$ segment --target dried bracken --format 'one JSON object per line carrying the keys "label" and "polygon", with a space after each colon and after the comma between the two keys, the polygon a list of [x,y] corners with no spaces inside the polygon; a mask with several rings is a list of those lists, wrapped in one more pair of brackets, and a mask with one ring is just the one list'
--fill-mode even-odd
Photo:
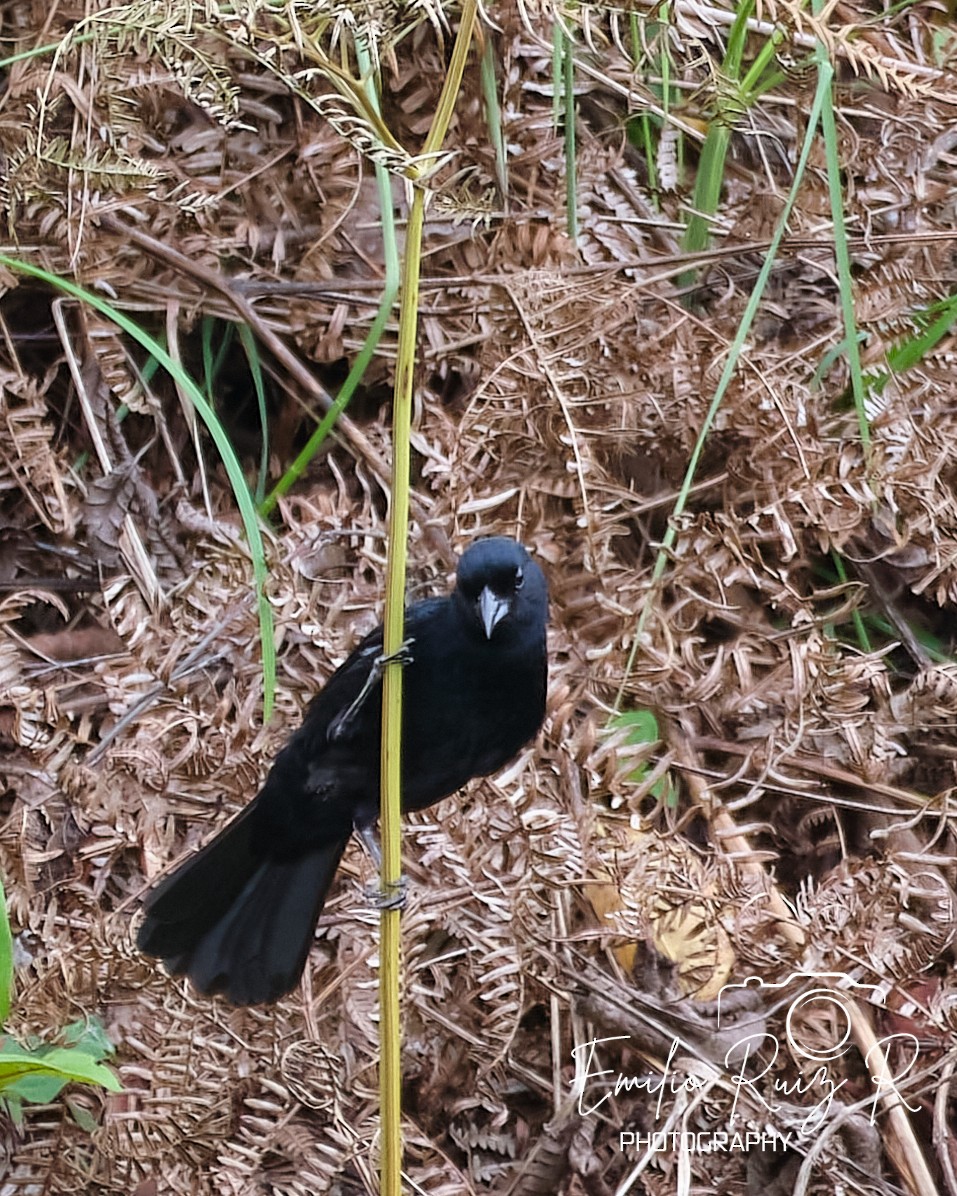
{"label": "dried bracken", "polygon": [[[760,4],[749,23],[755,51],[777,29],[781,83],[747,105],[720,69],[737,6],[675,0],[663,35],[660,7],[504,5],[489,11],[507,151],[508,194],[502,193],[476,62],[467,71],[446,156],[425,165],[416,154],[442,86],[454,7],[148,0],[121,7],[5,6],[7,42],[56,50],[10,59],[0,107],[1,200],[8,248],[117,300],[201,379],[216,358],[215,403],[251,478],[260,464],[261,420],[247,361],[224,327],[242,311],[272,343],[264,360],[271,477],[298,451],[369,330],[384,282],[375,163],[389,167],[400,216],[411,171],[431,171],[419,343],[410,591],[417,597],[445,588],[456,551],[474,535],[508,531],[532,546],[551,576],[551,709],[541,743],[502,775],[410,820],[404,947],[406,1172],[426,1192],[574,1193],[793,1190],[803,1158],[622,1150],[622,1132],[725,1130],[736,1099],[726,1057],[748,1017],[781,1044],[770,1079],[793,1087],[842,1036],[841,1009],[864,1051],[871,1031],[915,1035],[923,1044],[906,1093],[916,1116],[830,1116],[813,1148],[816,1191],[856,1190],[882,1168],[916,1190],[919,1159],[949,1175],[947,1086],[957,1018],[953,980],[957,676],[952,665],[957,567],[952,340],[895,372],[887,354],[924,329],[954,287],[953,34],[932,2],[824,18],[785,0]],[[286,1194],[377,1190],[377,919],[365,896],[372,865],[351,847],[299,993],[268,1010],[234,1011],[165,978],[131,944],[143,888],[248,801],[304,703],[377,619],[384,575],[394,325],[390,325],[335,442],[282,502],[266,548],[279,658],[276,718],[263,727],[257,617],[249,556],[223,472],[190,407],[106,318],[4,273],[0,312],[0,864],[22,959],[12,1030],[45,1036],[85,1013],[100,1018],[117,1046],[122,1095],[76,1094],[95,1132],[62,1101],[5,1128],[3,1192]],[[838,71],[835,96],[865,369],[873,384],[869,452],[849,409],[823,159],[813,157],[769,291],[706,448],[660,584],[651,563],[789,185],[812,85],[806,55],[819,39]],[[732,129],[716,250],[701,267],[697,308],[680,292],[680,235],[689,200],[681,155],[715,119]],[[578,243],[566,233],[564,147],[552,113],[555,22],[576,39]],[[650,1078],[680,1038],[673,1069],[696,1079],[658,1114],[650,1089],[572,1099],[584,1045],[604,1037],[608,1073]],[[783,1005],[723,989],[758,974],[780,994],[800,971],[843,975],[830,1006]],[[793,1133],[817,1098],[765,1107],[748,1091],[737,1111],[750,1131]],[[634,120],[663,118],[655,38],[666,35],[673,86],[684,98],[640,150]],[[637,744],[607,726],[614,705],[654,711],[659,741]],[[383,71],[388,104],[380,117],[352,71],[356,37]],[[862,1099],[860,1061],[842,1057],[847,1093]],[[291,346],[312,371],[309,390],[279,351]],[[886,1061],[904,1075],[899,1044]]]}

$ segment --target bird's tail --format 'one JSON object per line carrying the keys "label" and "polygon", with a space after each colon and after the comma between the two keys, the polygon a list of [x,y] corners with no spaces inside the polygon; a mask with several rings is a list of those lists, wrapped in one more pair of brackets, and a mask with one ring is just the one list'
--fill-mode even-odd
{"label": "bird's tail", "polygon": [[148,895],[137,941],[141,951],[161,958],[172,975],[186,975],[202,994],[220,993],[236,1005],[252,1005],[276,1000],[295,987],[303,971],[317,922],[349,836],[288,859],[265,858],[256,851],[256,823],[251,806],[203,849]]}

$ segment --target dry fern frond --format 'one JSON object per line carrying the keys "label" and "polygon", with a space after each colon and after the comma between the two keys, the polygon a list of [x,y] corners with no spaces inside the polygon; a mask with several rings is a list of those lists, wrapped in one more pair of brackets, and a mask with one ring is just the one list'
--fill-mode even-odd
{"label": "dry fern frond", "polygon": [[[539,555],[552,587],[550,715],[540,743],[510,770],[411,820],[404,858],[412,881],[405,923],[406,1173],[435,1196],[486,1189],[590,1192],[635,1182],[618,1134],[650,1121],[647,1102],[619,1097],[594,1117],[567,1116],[574,1047],[605,1028],[636,1040],[609,1048],[608,1066],[644,1076],[680,1030],[700,1092],[666,1109],[668,1126],[726,1130],[730,1097],[711,1005],[680,994],[755,973],[773,983],[804,962],[884,986],[878,1013],[926,1036],[927,1084],[942,1083],[957,1020],[948,974],[952,946],[953,679],[927,647],[952,655],[957,569],[952,346],[946,337],[914,367],[891,372],[887,359],[926,329],[928,309],[954,292],[951,36],[926,6],[893,6],[852,27],[838,9],[827,26],[785,0],[765,0],[750,25],[747,57],[783,28],[779,82],[747,109],[721,71],[733,7],[674,0],[667,23],[607,7],[498,6],[481,48],[495,68],[507,160],[495,161],[477,61],[468,66],[448,148],[456,163],[433,172],[417,376],[411,598],[443,590],[455,551],[476,534],[515,533]],[[29,1112],[4,1164],[10,1190],[215,1193],[373,1192],[376,1180],[376,919],[360,892],[372,869],[352,851],[322,919],[301,992],[266,1012],[201,1000],[135,953],[132,936],[143,889],[247,803],[305,703],[378,618],[384,568],[394,322],[353,401],[350,436],[325,448],[283,503],[266,553],[278,646],[277,718],[261,726],[258,634],[247,551],[222,474],[161,373],[140,380],[138,351],[97,317],[7,278],[0,313],[0,743],[0,854],[20,963],[15,1029],[48,1036],[72,1010],[100,1016],[117,1047],[124,1094],[82,1101],[100,1126],[91,1137],[58,1104]],[[60,47],[9,63],[0,119],[5,225],[34,262],[100,287],[145,327],[167,329],[184,366],[205,375],[209,321],[235,320],[229,290],[250,296],[262,328],[289,337],[332,393],[364,342],[381,298],[385,258],[372,160],[409,173],[441,89],[455,11],[444,4],[138,3],[122,8],[7,5],[4,32],[19,45]],[[873,385],[869,456],[843,400],[847,381],[824,169],[813,156],[768,291],[689,492],[663,578],[652,588],[651,566],[791,177],[811,84],[807,54],[820,39],[840,71],[834,97],[862,350]],[[673,283],[703,120],[732,125],[715,248],[690,304]],[[640,1175],[649,1192],[767,1187],[776,1181],[735,1156],[656,1155]],[[310,434],[319,414],[266,354],[271,484]],[[575,75],[579,243],[566,235],[566,161],[554,114],[554,21],[566,25]],[[252,480],[259,467],[261,427],[244,416],[249,365],[226,356],[211,392]],[[633,749],[602,733],[614,701],[653,712],[663,740]],[[361,96],[353,39],[364,39],[384,91],[381,121]],[[851,1183],[846,1141],[832,1124],[820,1189]],[[863,1132],[850,1147],[884,1183],[893,1169]],[[665,52],[670,62],[668,119],[649,83]],[[803,1075],[784,1052],[772,1078],[793,1086]],[[808,1110],[786,1106],[772,1130],[792,1131]],[[781,1035],[781,1010],[760,1008],[760,1025]],[[763,1132],[769,1119],[755,1101],[745,1124]],[[646,946],[650,937],[681,961],[671,968]]]}
{"label": "dry fern frond", "polygon": [[[229,129],[242,127],[238,99],[239,91],[225,58],[224,51],[227,44],[223,39],[208,35],[204,38],[204,23],[193,6],[176,3],[171,0],[135,0],[107,19],[96,13],[76,27],[72,37],[90,31],[108,60],[114,55],[131,55],[144,60],[157,60],[163,64],[170,80],[179,88],[186,99],[196,104],[214,121]],[[208,29],[214,31],[218,22],[216,6],[213,6]]]}
{"label": "dry fern frond", "polygon": [[0,439],[0,493],[15,488],[20,491],[36,516],[50,532],[71,536],[75,533],[74,506],[68,494],[66,474],[54,451],[54,430],[50,424],[49,413],[41,388],[15,374],[0,378],[0,420],[3,426],[3,435]]}

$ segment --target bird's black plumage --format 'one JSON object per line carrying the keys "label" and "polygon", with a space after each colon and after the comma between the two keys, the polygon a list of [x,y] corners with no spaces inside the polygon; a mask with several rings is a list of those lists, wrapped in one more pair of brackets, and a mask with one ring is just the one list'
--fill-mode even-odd
{"label": "bird's black plumage", "polygon": [[[318,917],[352,830],[372,825],[379,813],[381,690],[378,669],[383,634],[381,627],[367,636],[311,702],[303,722],[277,756],[260,794],[221,833],[148,895],[137,943],[143,952],[162,958],[171,973],[187,975],[201,993],[222,993],[236,1005],[274,1001],[295,987],[303,970]],[[496,772],[538,733],[545,711],[547,587],[542,572],[520,544],[503,536],[474,541],[459,561],[456,588],[450,596],[418,602],[406,611],[405,629],[410,657],[403,671],[402,777],[404,810],[421,809],[456,791],[471,778]]]}

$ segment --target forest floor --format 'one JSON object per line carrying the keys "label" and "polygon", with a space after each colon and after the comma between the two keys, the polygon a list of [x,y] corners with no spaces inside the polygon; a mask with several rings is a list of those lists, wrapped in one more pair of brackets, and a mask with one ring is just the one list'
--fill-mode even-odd
{"label": "forest floor", "polygon": [[[410,596],[445,592],[460,549],[477,534],[515,534],[535,552],[551,582],[549,714],[540,741],[503,774],[408,820],[403,993],[406,1168],[412,1191],[442,1193],[791,1193],[810,1151],[810,1191],[957,1192],[950,1079],[957,1038],[954,800],[957,708],[957,431],[952,324],[957,315],[957,40],[951,4],[927,0],[890,5],[670,2],[626,9],[497,4],[481,17],[441,160],[429,176],[415,390]],[[11,1034],[53,1044],[66,1025],[93,1018],[113,1044],[121,1094],[77,1085],[1,1124],[0,1193],[356,1193],[377,1191],[377,916],[364,896],[372,865],[350,847],[299,991],[270,1009],[235,1010],[169,979],[132,945],[144,889],[248,801],[309,697],[380,617],[385,568],[396,314],[392,309],[346,412],[302,474],[269,499],[367,344],[386,286],[390,224],[403,245],[410,173],[438,103],[461,10],[448,3],[370,6],[147,0],[122,5],[2,3],[0,395],[0,863],[19,960]],[[261,629],[249,544],[211,423],[231,446],[264,517],[266,591],[278,648],[274,714],[265,719]],[[671,1140],[650,1154],[628,1134],[704,1134],[709,1151]],[[164,351],[208,399],[209,422],[162,363]],[[736,1149],[733,1134],[792,1135],[788,1149]],[[382,117],[360,98],[361,62],[377,66]],[[898,1077],[907,1107],[876,1097],[881,1061]],[[741,1042],[764,1035],[741,1084]],[[57,278],[85,287],[97,304],[64,291]]]}

